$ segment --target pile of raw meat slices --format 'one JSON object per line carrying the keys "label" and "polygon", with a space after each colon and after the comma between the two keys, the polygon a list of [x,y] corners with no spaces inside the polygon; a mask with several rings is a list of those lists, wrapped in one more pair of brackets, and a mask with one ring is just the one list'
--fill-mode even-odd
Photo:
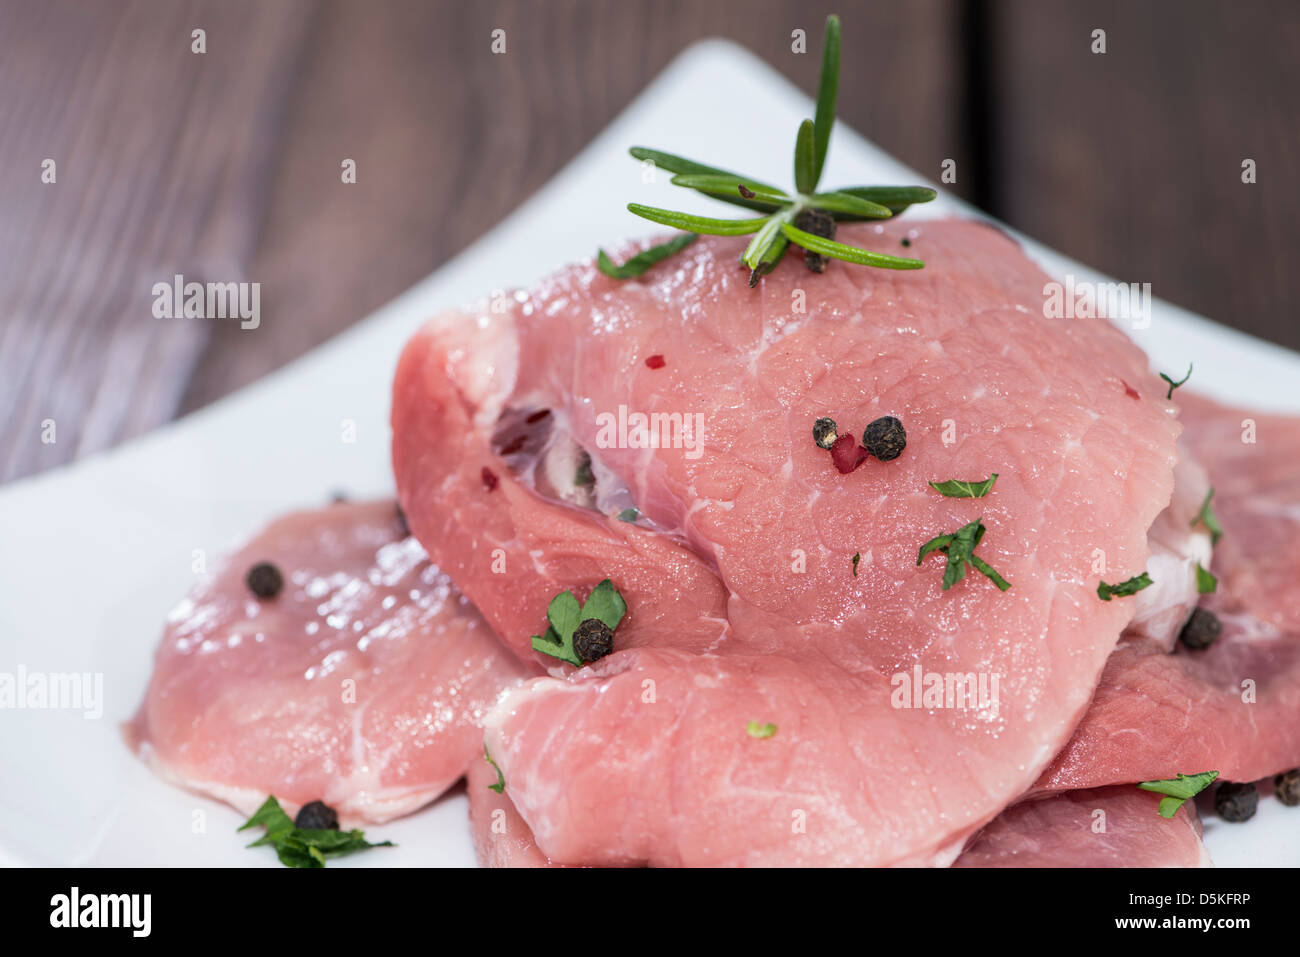
{"label": "pile of raw meat slices", "polygon": [[[972,221],[845,226],[846,242],[895,253],[905,235],[927,268],[903,273],[836,264],[818,276],[789,257],[753,291],[738,260],[744,239],[705,238],[635,281],[615,281],[583,263],[507,300],[431,320],[404,349],[393,386],[393,463],[400,504],[337,504],[275,521],[172,613],[131,739],[161,775],[250,812],[272,793],[290,809],[323,800],[349,825],[411,813],[466,776],[477,855],[487,865],[1194,865],[1207,862],[1193,801],[1169,819],[1136,783],[1218,770],[1221,783],[1267,780],[1300,764],[1300,419],[1237,412],[1168,388],[1119,328],[1104,319],[1045,319],[1043,275],[1004,234]],[[553,597],[569,589],[580,599],[608,578],[628,605],[609,654],[579,668],[532,649]],[[903,453],[841,472],[811,434],[815,419],[832,417],[847,435],[886,415],[906,428]],[[1012,587],[973,570],[945,589],[943,553],[916,561],[921,544],[982,520],[977,555]],[[260,561],[276,565],[284,585],[273,598],[250,593],[245,573]],[[1198,606],[1222,626],[1207,648],[1178,640]],[[929,484],[992,476],[998,480],[984,497],[948,497]],[[1152,586],[1103,600],[1097,589],[1146,574]],[[1222,538],[1203,508],[1210,491]],[[664,425],[650,442],[637,421]]]}

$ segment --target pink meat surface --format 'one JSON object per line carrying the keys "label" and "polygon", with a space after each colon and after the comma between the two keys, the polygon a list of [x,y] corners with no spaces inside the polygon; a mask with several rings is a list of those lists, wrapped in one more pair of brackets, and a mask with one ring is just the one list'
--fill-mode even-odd
{"label": "pink meat surface", "polygon": [[1193,802],[1186,802],[1173,818],[1165,819],[1157,813],[1160,797],[1131,787],[1117,787],[1083,791],[1073,791],[1042,799],[1025,801],[1010,807],[984,828],[956,861],[956,867],[1208,867],[1211,862],[1201,839],[1201,825]]}
{"label": "pink meat surface", "polygon": [[[416,335],[403,354],[394,388],[394,468],[414,532],[508,644],[530,662],[529,635],[540,632],[551,597],[611,577],[630,605],[612,656],[577,672],[548,658],[553,673],[508,695],[489,720],[488,741],[520,813],[548,857],[564,863],[730,864],[950,863],[964,840],[1031,784],[1082,715],[1104,662],[1133,614],[1133,602],[1097,600],[1096,550],[1104,552],[1110,580],[1122,580],[1146,567],[1149,526],[1170,500],[1177,421],[1153,382],[1135,399],[1126,385],[1151,381],[1143,355],[1106,321],[1044,319],[1043,276],[1004,235],[977,223],[954,221],[915,225],[912,250],[928,268],[904,273],[836,265],[814,277],[791,255],[752,292],[737,261],[744,240],[706,238],[638,281],[619,283],[582,264],[477,315],[441,316]],[[904,420],[909,444],[901,458],[840,475],[810,437],[813,419],[830,414],[847,434],[888,413]],[[1014,585],[1004,594],[978,572],[943,592],[941,556],[915,566],[920,544],[982,516],[989,531],[977,552]],[[998,679],[998,700],[964,708],[894,707],[890,694],[915,670]],[[674,442],[612,441],[610,422],[633,413],[674,415],[700,425]],[[553,453],[567,444],[590,452],[597,489],[585,499],[572,493]],[[943,498],[926,481],[980,478],[999,472],[994,493],[979,501]],[[845,227],[845,241],[895,253],[904,229],[895,225]],[[499,430],[526,414],[547,432],[507,441]],[[636,524],[614,519],[613,505],[631,500],[641,511]],[[779,726],[767,739],[747,734],[749,721]]]}
{"label": "pink meat surface", "polygon": [[[506,652],[447,576],[431,565],[419,543],[400,532],[393,502],[358,505],[341,504],[279,518],[230,558],[173,611],[156,655],[154,672],[143,705],[127,732],[140,753],[165,778],[224,800],[248,814],[273,793],[292,811],[311,800],[324,800],[347,822],[379,822],[404,814],[434,799],[457,780],[482,749],[481,719],[503,688],[535,673]],[[283,571],[284,589],[275,599],[257,600],[244,582],[248,568],[267,560]]]}
{"label": "pink meat surface", "polygon": [[[1202,867],[1211,863],[1201,839],[1201,828],[1194,804],[1190,801],[1170,820],[1157,814],[1159,797],[1127,786],[1087,791],[1069,792],[1013,805],[984,827],[955,861],[956,867]],[[507,794],[494,793],[488,786],[497,782],[497,773],[485,762],[472,766],[468,775],[471,826],[478,862],[485,867],[555,867],[540,849]]]}
{"label": "pink meat surface", "polygon": [[[1069,743],[1041,779],[1038,787],[1054,790],[1172,777],[1176,774],[1218,770],[1225,781],[1253,781],[1300,765],[1300,553],[1292,545],[1300,531],[1300,419],[1261,415],[1223,407],[1179,393],[1187,446],[1207,467],[1214,490],[1213,507],[1224,530],[1210,566],[1219,579],[1218,591],[1201,602],[1221,619],[1224,633],[1211,648],[1195,652],[1180,645],[1170,654],[1161,642],[1144,639],[1127,642],[1110,658],[1091,707]],[[1256,442],[1243,442],[1244,423],[1254,423]]]}
{"label": "pink meat surface", "polygon": [[1215,492],[1212,505],[1226,533],[1215,547],[1213,569],[1222,581],[1223,591],[1259,618],[1285,630],[1300,631],[1300,550],[1294,546],[1300,526],[1300,417],[1269,415],[1221,406],[1197,395],[1176,393],[1190,449],[1207,469]]}
{"label": "pink meat surface", "polygon": [[482,867],[513,868],[548,867],[555,866],[537,846],[530,830],[518,813],[507,794],[494,792],[490,787],[498,782],[498,773],[485,759],[470,764],[466,777],[471,831],[477,860]]}

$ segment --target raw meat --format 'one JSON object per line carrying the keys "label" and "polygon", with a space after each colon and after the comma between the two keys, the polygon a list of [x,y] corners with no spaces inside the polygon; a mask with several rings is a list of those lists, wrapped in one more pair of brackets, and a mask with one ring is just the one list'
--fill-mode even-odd
{"label": "raw meat", "polygon": [[[1104,661],[1135,612],[1132,601],[1099,602],[1093,565],[1100,550],[1113,582],[1147,566],[1149,526],[1170,501],[1177,421],[1154,385],[1135,400],[1126,384],[1153,379],[1140,352],[1106,321],[1044,319],[1044,277],[1004,235],[974,222],[913,225],[912,249],[928,268],[904,274],[838,265],[814,277],[792,255],[752,293],[737,262],[744,240],[705,238],[642,280],[620,284],[582,264],[481,313],[434,319],[404,350],[394,389],[394,464],[400,496],[415,533],[510,646],[526,660],[552,595],[612,578],[631,608],[611,656],[577,673],[548,659],[553,675],[510,693],[489,722],[488,741],[543,852],[563,863],[729,864],[949,863],[969,835],[1031,784],[1083,713]],[[810,439],[813,419],[830,414],[847,434],[888,413],[904,420],[910,443],[901,458],[840,475]],[[543,414],[552,435],[534,446],[585,449],[603,495],[588,496],[586,510],[520,465],[530,440],[503,442],[499,428]],[[978,553],[1014,585],[1004,594],[978,572],[943,592],[941,556],[915,567],[920,543],[982,517],[989,530]],[[919,667],[923,677],[950,674],[1000,680],[998,701],[965,708],[894,708],[890,694]],[[639,412],[698,424],[656,444],[611,437],[609,425]],[[1000,473],[994,493],[978,502],[940,497],[926,480],[981,478]],[[846,242],[896,252],[904,230],[896,225],[845,227]],[[631,525],[600,507],[624,496],[644,517]],[[779,733],[763,740],[746,733],[749,721],[776,723]]]}
{"label": "raw meat", "polygon": [[[1176,774],[1218,770],[1223,780],[1250,782],[1300,765],[1300,553],[1292,545],[1300,531],[1300,419],[1245,413],[1180,393],[1187,446],[1206,463],[1215,492],[1213,506],[1225,533],[1215,549],[1212,569],[1219,577],[1218,591],[1201,602],[1220,617],[1224,632],[1210,649],[1195,652],[1180,646],[1168,655],[1162,643],[1142,638],[1121,646],[1107,664],[1093,704],[1071,740],[1039,782],[1039,787],[1052,790],[1172,777]],[[1255,422],[1257,443],[1243,442],[1243,422]]]}
{"label": "raw meat", "polygon": [[1215,547],[1213,570],[1221,579],[1223,590],[1259,618],[1285,630],[1300,631],[1300,550],[1294,546],[1300,527],[1300,418],[1258,413],[1221,406],[1205,398],[1176,392],[1189,447],[1207,468],[1215,492],[1212,505],[1226,533]]}
{"label": "raw meat", "polygon": [[1134,595],[1134,619],[1124,634],[1126,640],[1151,639],[1167,650],[1173,647],[1183,626],[1200,599],[1197,586],[1197,565],[1209,569],[1211,562],[1212,544],[1210,532],[1204,525],[1195,521],[1210,486],[1208,476],[1192,455],[1184,434],[1178,442],[1179,460],[1175,467],[1175,483],[1172,501],[1157,517],[1148,535],[1152,551],[1146,567],[1153,584]]}
{"label": "raw meat", "polygon": [[[162,639],[146,699],[127,733],[140,752],[163,776],[250,813],[273,793],[292,813],[306,801],[321,800],[338,810],[343,823],[385,821],[432,801],[462,776],[471,761],[482,756],[481,718],[503,688],[535,673],[503,649],[480,617],[412,538],[403,538],[392,501],[294,513],[270,524],[174,610]],[[243,581],[249,566],[269,560],[282,570],[285,586],[277,598],[258,601]]]}
{"label": "raw meat", "polygon": [[1201,827],[1194,803],[1189,801],[1169,820],[1156,813],[1160,797],[1130,786],[1066,792],[1049,798],[1020,802],[1002,813],[976,836],[954,865],[958,867],[1204,867],[1211,863],[1201,839]]}
{"label": "raw meat", "polygon": [[[1200,822],[1193,802],[1189,802],[1170,820],[1157,814],[1159,797],[1127,785],[1090,791],[1068,792],[1011,806],[981,830],[953,865],[959,867],[1191,867],[1210,866],[1210,859],[1202,843]],[[468,776],[471,825],[478,862],[485,867],[550,867],[555,865],[541,852],[507,794],[497,794],[487,787],[498,779],[495,771],[484,762],[472,766]]]}
{"label": "raw meat", "polygon": [[479,864],[484,867],[509,867],[518,868],[555,866],[538,848],[527,825],[519,815],[507,794],[494,792],[490,787],[498,781],[498,773],[485,759],[470,764],[466,777],[471,829],[476,856]]}

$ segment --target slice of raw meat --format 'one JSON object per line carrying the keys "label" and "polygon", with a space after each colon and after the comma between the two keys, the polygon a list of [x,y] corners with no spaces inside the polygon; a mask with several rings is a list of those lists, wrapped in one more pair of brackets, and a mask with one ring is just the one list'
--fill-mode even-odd
{"label": "slice of raw meat", "polygon": [[1211,504],[1226,533],[1215,546],[1214,569],[1228,594],[1257,617],[1287,630],[1300,631],[1300,550],[1294,546],[1300,527],[1300,417],[1263,414],[1221,406],[1207,399],[1180,391],[1176,394],[1190,449],[1208,470],[1215,493]]}
{"label": "slice of raw meat", "polygon": [[[1202,842],[1200,821],[1193,802],[1189,802],[1170,820],[1156,813],[1160,797],[1129,787],[1116,787],[1085,791],[1069,792],[1013,805],[984,827],[955,861],[957,867],[1208,867],[1211,860]],[[495,793],[487,786],[497,781],[497,773],[486,762],[472,766],[468,776],[471,825],[478,862],[485,867],[549,867],[556,866],[537,847],[531,832],[507,795]]]}
{"label": "slice of raw meat", "polygon": [[[226,801],[249,814],[273,793],[293,812],[303,803],[323,799],[347,822],[381,822],[430,802],[461,777],[471,760],[482,755],[481,719],[503,688],[534,673],[502,648],[480,616],[426,556],[419,543],[400,532],[393,502],[372,504],[341,504],[279,518],[232,556],[172,612],[155,660],[155,668],[143,705],[127,732],[140,753],[164,778]],[[249,567],[265,560],[281,569],[284,585],[277,598],[258,600],[244,581]]]}
{"label": "slice of raw meat", "polygon": [[[1055,790],[1170,777],[1216,769],[1224,781],[1253,781],[1300,765],[1300,553],[1291,545],[1300,533],[1300,419],[1260,415],[1226,408],[1180,393],[1187,446],[1206,464],[1215,492],[1212,504],[1225,533],[1215,549],[1212,569],[1219,578],[1218,590],[1201,603],[1220,617],[1224,631],[1211,648],[1194,652],[1180,645],[1170,654],[1160,642],[1141,639],[1121,645],[1108,663],[1091,707],[1069,743],[1040,780],[1038,787]],[[1243,422],[1255,423],[1257,442],[1243,442]]]}
{"label": "slice of raw meat", "polygon": [[[486,616],[501,639],[525,661],[536,661],[529,638],[540,630],[548,603],[558,593],[584,581],[593,585],[607,576],[615,579],[632,607],[619,632],[623,646],[649,643],[655,635],[671,630],[677,643],[702,651],[714,644],[726,630],[726,593],[708,563],[673,539],[639,525],[540,497],[518,479],[491,446],[499,418],[507,414],[508,388],[520,371],[520,343],[514,333],[512,314],[487,311],[481,322],[458,314],[439,317],[419,332],[403,351],[394,383],[393,456],[400,497],[414,533],[453,580],[468,587],[465,593]],[[528,359],[540,365],[566,355],[562,343],[543,344]],[[638,601],[663,593],[675,595],[674,602]],[[532,404],[523,396],[517,404],[528,409]]]}
{"label": "slice of raw meat", "polygon": [[470,763],[466,776],[471,831],[477,860],[480,866],[518,868],[555,866],[537,846],[530,830],[518,813],[508,795],[491,790],[491,785],[498,783],[498,772],[485,760]]}
{"label": "slice of raw meat", "polygon": [[1204,867],[1212,863],[1201,839],[1202,828],[1193,802],[1186,802],[1173,818],[1165,819],[1156,812],[1161,797],[1130,787],[1115,787],[1084,791],[1071,791],[1043,799],[1023,801],[1009,808],[987,825],[954,863],[959,867]]}
{"label": "slice of raw meat", "polygon": [[[414,532],[504,639],[525,656],[554,593],[612,578],[630,604],[613,656],[575,675],[532,682],[498,708],[488,738],[521,813],[549,857],[568,863],[949,863],[966,837],[1029,786],[1081,716],[1104,661],[1135,610],[1132,601],[1100,602],[1092,566],[1100,549],[1114,581],[1146,567],[1148,527],[1170,500],[1177,425],[1172,407],[1154,387],[1135,399],[1126,384],[1151,379],[1144,356],[1106,321],[1044,319],[1044,276],[1004,235],[974,222],[913,225],[912,249],[928,268],[907,274],[837,265],[815,277],[790,257],[753,292],[737,262],[744,240],[705,238],[640,281],[616,283],[585,263],[478,314],[436,319],[407,345],[394,385],[394,469]],[[635,526],[552,495],[513,472],[497,427],[531,409],[592,456],[592,474],[611,476],[642,512]],[[847,435],[886,413],[901,417],[909,433],[905,454],[842,476],[810,438],[813,419],[830,414]],[[988,530],[979,553],[1013,584],[1005,593],[977,572],[943,592],[941,555],[915,566],[919,545],[982,516]],[[891,693],[915,671],[1000,681],[997,706],[894,708]],[[995,492],[979,501],[942,498],[927,481],[980,478],[999,472]],[[895,225],[845,227],[845,241],[894,253],[905,232]],[[695,425],[655,443],[618,426],[638,413]],[[758,740],[745,732],[749,721],[777,723],[777,735]]]}

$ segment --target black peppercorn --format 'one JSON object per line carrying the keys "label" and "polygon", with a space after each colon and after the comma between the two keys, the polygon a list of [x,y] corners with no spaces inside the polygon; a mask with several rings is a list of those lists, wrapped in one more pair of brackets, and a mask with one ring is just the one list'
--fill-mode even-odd
{"label": "black peppercorn", "polygon": [[[816,208],[805,208],[796,217],[794,223],[795,228],[826,239],[834,239],[836,234],[836,223],[832,216]],[[828,257],[805,249],[804,257],[807,268],[816,273],[823,273],[828,261]]]}
{"label": "black peppercorn", "polygon": [[340,828],[337,812],[318,800],[304,805],[297,814],[294,823],[297,828],[308,830],[336,830]]}
{"label": "black peppercorn", "polygon": [[1179,640],[1188,648],[1194,650],[1202,650],[1210,647],[1218,639],[1222,630],[1221,622],[1215,614],[1198,606],[1192,613],[1179,635]]}
{"label": "black peppercorn", "polygon": [[892,416],[885,416],[872,421],[864,431],[862,445],[871,454],[881,461],[889,461],[898,457],[906,447],[906,432],[900,420]]}
{"label": "black peppercorn", "polygon": [[250,568],[246,576],[246,584],[253,594],[260,598],[275,598],[283,588],[283,578],[278,568],[269,562],[259,562]]}
{"label": "black peppercorn", "polygon": [[1253,783],[1240,784],[1231,782],[1223,782],[1216,791],[1214,797],[1214,806],[1217,814],[1226,821],[1236,823],[1243,822],[1254,816],[1258,801],[1258,793]]}
{"label": "black peppercorn", "polygon": [[613,631],[603,621],[594,618],[583,621],[573,633],[573,648],[578,657],[585,663],[597,660],[611,653],[613,649]]}
{"label": "black peppercorn", "polygon": [[1275,795],[1282,804],[1292,807],[1300,805],[1300,767],[1276,776],[1274,780]]}
{"label": "black peppercorn", "polygon": [[812,432],[815,443],[822,449],[829,450],[833,447],[838,438],[837,426],[834,420],[828,417],[822,417],[815,420]]}

